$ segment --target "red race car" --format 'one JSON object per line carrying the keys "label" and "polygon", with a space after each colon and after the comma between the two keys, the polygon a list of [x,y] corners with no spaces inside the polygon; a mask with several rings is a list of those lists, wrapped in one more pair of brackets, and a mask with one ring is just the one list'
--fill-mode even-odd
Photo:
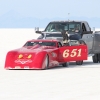
{"label": "red race car", "polygon": [[66,63],[72,61],[76,61],[76,64],[81,65],[83,61],[83,60],[87,60],[87,46],[85,45],[69,46],[63,46],[60,41],[56,40],[44,40],[39,39],[37,40],[30,40],[25,43],[24,46],[18,49],[12,50],[7,53],[5,63],[5,69],[45,69],[53,67],[60,65],[63,65],[65,67],[67,66]]}

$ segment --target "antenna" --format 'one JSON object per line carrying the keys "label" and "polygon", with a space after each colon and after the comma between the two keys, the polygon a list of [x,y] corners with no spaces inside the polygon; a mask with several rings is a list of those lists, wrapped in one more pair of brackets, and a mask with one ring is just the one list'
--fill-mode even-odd
{"label": "antenna", "polygon": [[95,27],[93,27],[93,33],[95,33]]}
{"label": "antenna", "polygon": [[68,13],[68,21],[70,21],[69,18],[70,13]]}

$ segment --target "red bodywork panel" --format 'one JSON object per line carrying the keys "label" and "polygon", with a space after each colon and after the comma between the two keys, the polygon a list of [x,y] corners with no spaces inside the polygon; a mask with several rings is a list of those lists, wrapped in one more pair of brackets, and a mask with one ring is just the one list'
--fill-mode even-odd
{"label": "red bodywork panel", "polygon": [[87,46],[85,45],[81,45],[77,46],[73,46],[61,47],[59,50],[59,61],[65,62],[72,61],[86,60],[87,60],[87,54],[88,56],[87,50]]}
{"label": "red bodywork panel", "polygon": [[[59,41],[55,40],[32,40],[29,42],[33,43],[39,41],[40,43],[45,42],[53,42],[57,45],[53,46],[42,46],[38,45],[30,46],[24,46],[21,48],[14,50],[9,51],[6,56],[5,65],[5,69],[45,69],[47,64],[48,66],[48,68],[58,66],[60,64],[71,61],[74,61],[87,60],[87,47],[86,45],[74,46],[70,46],[58,47],[57,42]],[[47,63],[48,61],[48,65]]]}

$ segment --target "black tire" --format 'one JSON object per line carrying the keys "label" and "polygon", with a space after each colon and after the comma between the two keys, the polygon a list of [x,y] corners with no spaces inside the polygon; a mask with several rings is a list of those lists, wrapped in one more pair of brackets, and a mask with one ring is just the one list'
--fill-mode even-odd
{"label": "black tire", "polygon": [[98,54],[98,61],[100,64],[100,54]]}
{"label": "black tire", "polygon": [[93,63],[98,63],[98,59],[99,61],[98,57],[99,59],[98,54],[94,54],[96,55],[92,56]]}
{"label": "black tire", "polygon": [[[83,64],[83,60],[81,61],[76,61],[76,65],[82,65]],[[87,45],[86,44],[83,40],[79,40],[79,44],[83,45]]]}
{"label": "black tire", "polygon": [[83,64],[83,60],[81,61],[76,61],[76,65],[82,65]]}
{"label": "black tire", "polygon": [[63,63],[62,66],[64,67],[68,67],[68,63],[66,62],[67,63]]}
{"label": "black tire", "polygon": [[45,62],[45,69],[48,69],[49,65],[49,57],[50,56],[46,55]]}

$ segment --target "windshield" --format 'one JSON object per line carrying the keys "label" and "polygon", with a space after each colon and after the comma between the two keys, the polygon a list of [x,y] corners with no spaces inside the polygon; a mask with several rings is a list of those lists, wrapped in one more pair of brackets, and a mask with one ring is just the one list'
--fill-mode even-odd
{"label": "windshield", "polygon": [[60,32],[64,30],[68,31],[69,32],[79,32],[80,30],[80,23],[76,22],[78,23],[74,22],[75,23],[71,22],[68,22],[64,23],[66,22],[61,23],[63,22],[60,22],[56,23],[51,23],[46,27],[45,31],[48,32]]}
{"label": "windshield", "polygon": [[42,42],[44,41],[40,42],[35,41],[33,42],[30,41],[28,42],[23,46],[34,46],[38,44],[41,46],[56,46],[56,43],[54,42]]}

